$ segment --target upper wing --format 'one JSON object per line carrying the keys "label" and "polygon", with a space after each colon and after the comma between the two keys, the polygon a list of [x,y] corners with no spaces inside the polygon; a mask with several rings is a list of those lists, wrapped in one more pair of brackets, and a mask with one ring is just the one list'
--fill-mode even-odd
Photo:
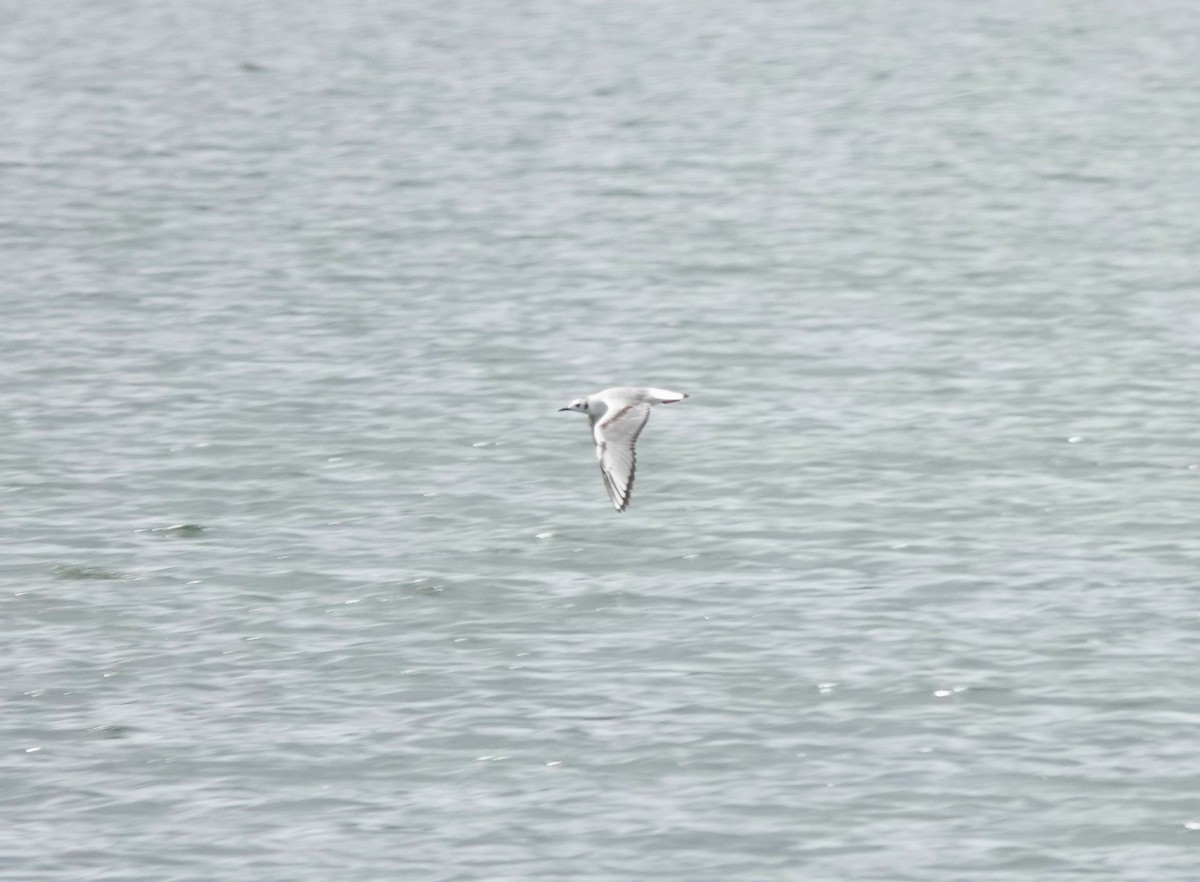
{"label": "upper wing", "polygon": [[649,403],[632,403],[623,406],[596,422],[593,427],[597,456],[607,492],[612,503],[617,511],[623,511],[629,506],[636,468],[636,457],[635,444],[650,415],[651,407]]}

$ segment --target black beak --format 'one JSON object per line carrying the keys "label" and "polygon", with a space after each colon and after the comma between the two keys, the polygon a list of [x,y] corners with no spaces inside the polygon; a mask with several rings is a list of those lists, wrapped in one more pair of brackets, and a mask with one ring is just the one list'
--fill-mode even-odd
{"label": "black beak", "polygon": [[559,408],[557,412],[561,412],[570,410],[570,408],[566,407],[562,408]]}

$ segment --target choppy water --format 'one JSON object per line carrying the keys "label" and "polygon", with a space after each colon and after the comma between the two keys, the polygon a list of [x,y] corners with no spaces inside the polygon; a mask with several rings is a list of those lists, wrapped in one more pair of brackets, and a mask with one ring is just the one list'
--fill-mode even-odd
{"label": "choppy water", "polygon": [[[332,3],[44,2],[10,9],[0,44],[0,502],[2,665],[0,879],[142,880],[922,880],[1195,880],[1200,832],[1198,485],[1200,7],[1184,2],[1007,3]],[[632,511],[617,516],[606,502],[583,419],[554,411],[570,398],[616,383],[657,383],[694,395],[650,421]]]}

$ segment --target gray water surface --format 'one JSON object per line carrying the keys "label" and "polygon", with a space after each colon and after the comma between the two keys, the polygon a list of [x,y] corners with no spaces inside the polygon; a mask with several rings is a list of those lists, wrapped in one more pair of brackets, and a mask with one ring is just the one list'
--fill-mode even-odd
{"label": "gray water surface", "polygon": [[[1028,879],[1193,882],[1200,866],[1200,537],[1198,533],[1200,369],[1200,8],[1192,3],[717,2],[108,2],[32,2],[9,10],[0,45],[0,529],[0,878],[7,880],[431,880],[930,882]],[[664,384],[693,398],[655,413],[642,439],[633,509],[620,516],[607,504],[584,419],[554,412],[569,399],[614,384]]]}

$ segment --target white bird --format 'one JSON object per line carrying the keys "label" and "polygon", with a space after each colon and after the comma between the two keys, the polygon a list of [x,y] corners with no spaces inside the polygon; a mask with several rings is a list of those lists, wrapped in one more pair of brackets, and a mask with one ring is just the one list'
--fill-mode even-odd
{"label": "white bird", "polygon": [[588,415],[596,447],[596,453],[608,495],[615,509],[620,512],[629,506],[636,468],[635,444],[648,419],[653,405],[674,403],[689,398],[687,394],[653,387],[614,387],[571,402],[559,411],[577,411]]}

